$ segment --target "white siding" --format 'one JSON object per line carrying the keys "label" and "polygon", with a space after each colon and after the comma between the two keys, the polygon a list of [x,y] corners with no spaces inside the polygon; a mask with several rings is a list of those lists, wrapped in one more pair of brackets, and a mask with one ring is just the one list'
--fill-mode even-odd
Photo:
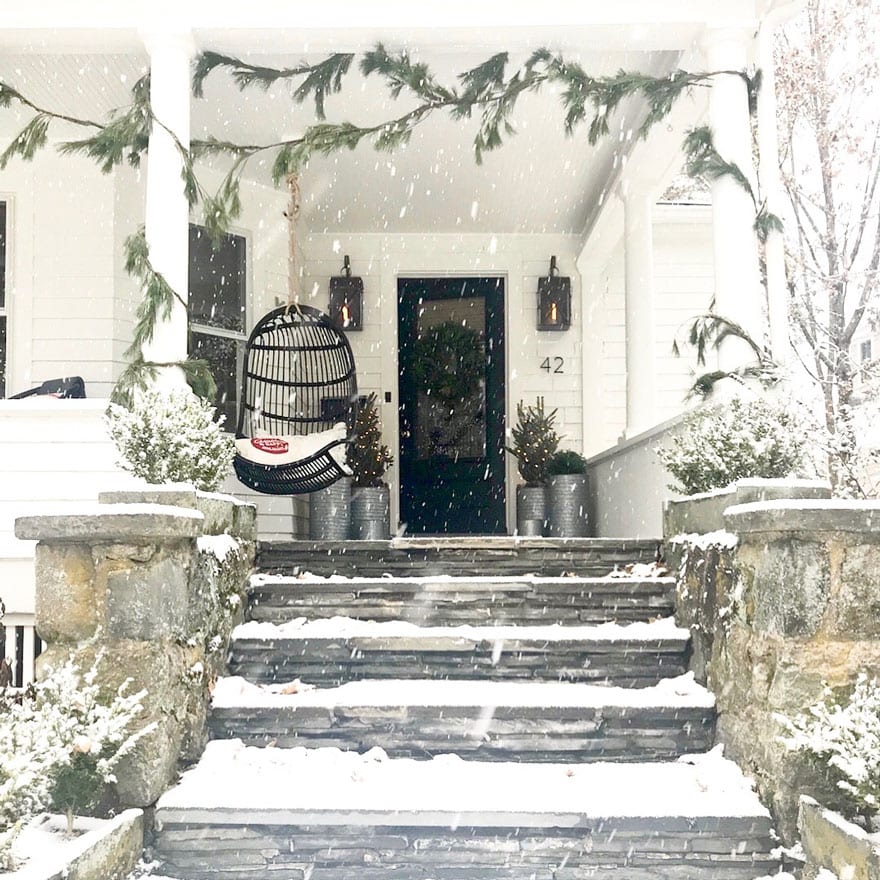
{"label": "white siding", "polygon": [[[654,346],[656,389],[655,422],[659,424],[675,416],[689,405],[686,399],[696,368],[693,353],[685,350],[679,358],[671,351],[675,338],[683,339],[685,329],[691,318],[708,311],[714,287],[711,230],[711,209],[705,206],[658,205],[654,212],[655,339]],[[594,455],[615,445],[624,434],[626,425],[626,353],[624,245],[622,237],[612,249],[604,266],[597,270],[587,286],[586,298],[590,328],[585,340],[584,368],[586,376],[595,375],[599,384],[591,396],[597,411],[586,415],[590,429],[586,432],[585,455]]]}

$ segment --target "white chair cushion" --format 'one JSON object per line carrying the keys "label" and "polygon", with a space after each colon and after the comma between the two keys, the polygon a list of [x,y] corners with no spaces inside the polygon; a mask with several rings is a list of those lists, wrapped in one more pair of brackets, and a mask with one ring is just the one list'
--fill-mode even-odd
{"label": "white chair cushion", "polygon": [[[344,423],[338,423],[331,429],[302,436],[296,435],[288,435],[273,437],[240,438],[235,441],[237,452],[241,457],[259,464],[273,466],[282,465],[307,459],[328,445],[346,439],[346,427]],[[330,455],[340,466],[347,475],[352,471],[346,464],[346,445],[340,443],[330,449]]]}

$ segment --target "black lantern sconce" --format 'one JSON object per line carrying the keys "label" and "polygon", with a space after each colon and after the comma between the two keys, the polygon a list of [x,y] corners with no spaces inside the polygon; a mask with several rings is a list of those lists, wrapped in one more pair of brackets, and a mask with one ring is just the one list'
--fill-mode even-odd
{"label": "black lantern sconce", "polygon": [[560,331],[569,329],[571,322],[571,279],[567,276],[559,276],[556,264],[556,256],[551,256],[549,276],[539,278],[538,287],[538,321],[537,328],[541,330]]}
{"label": "black lantern sconce", "polygon": [[332,322],[338,327],[344,330],[361,330],[363,326],[362,320],[363,314],[363,296],[364,286],[362,277],[352,276],[349,256],[345,254],[342,276],[331,276],[329,284],[329,314]]}

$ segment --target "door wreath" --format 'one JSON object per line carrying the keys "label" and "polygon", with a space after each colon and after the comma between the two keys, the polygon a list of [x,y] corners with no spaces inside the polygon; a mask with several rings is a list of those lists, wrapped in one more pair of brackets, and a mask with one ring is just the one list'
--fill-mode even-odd
{"label": "door wreath", "polygon": [[466,399],[476,390],[484,374],[485,364],[483,340],[477,330],[449,320],[430,328],[416,340],[413,350],[412,371],[419,391],[439,398],[448,403]]}

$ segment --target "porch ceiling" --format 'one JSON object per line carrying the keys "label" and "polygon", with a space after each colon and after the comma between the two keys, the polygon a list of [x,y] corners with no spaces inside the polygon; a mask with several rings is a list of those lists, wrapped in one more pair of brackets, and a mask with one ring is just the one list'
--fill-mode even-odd
{"label": "porch ceiling", "polygon": [[[584,125],[571,138],[565,137],[559,98],[549,89],[522,98],[513,121],[517,131],[499,151],[486,154],[480,167],[473,159],[472,143],[477,122],[461,123],[440,115],[423,124],[407,147],[392,154],[375,152],[369,145],[312,160],[302,179],[302,228],[310,232],[357,233],[584,233],[615,177],[639,120],[639,107],[630,103],[618,114],[612,134],[595,147],[588,146]],[[581,63],[590,74],[612,73],[622,67],[660,74],[676,64],[678,52],[595,48],[595,37],[582,28],[478,28],[470,29],[391,29],[387,34],[349,30],[308,34],[308,44],[300,33],[297,48],[286,53],[255,51],[255,46],[277,47],[279,34],[259,40],[257,30],[231,34],[218,30],[196,31],[198,48],[222,50],[260,64],[283,65],[322,58],[331,50],[363,51],[381,37],[391,50],[406,47],[417,60],[426,60],[444,82],[453,84],[457,75],[499,51],[511,49],[511,70],[536,46],[546,45]],[[43,107],[101,120],[110,109],[127,104],[129,88],[148,66],[145,52],[126,52],[104,55],[53,50],[49,54],[32,47],[0,56],[0,76]],[[296,136],[315,119],[309,105],[294,105],[285,85],[240,93],[226,73],[216,71],[207,81],[204,100],[192,100],[192,136],[197,138],[209,134],[254,144]],[[404,98],[392,100],[376,76],[366,80],[353,68],[342,93],[327,100],[328,120],[373,123],[401,114],[409,106]],[[0,135],[6,143],[25,118],[6,110],[0,116]],[[269,186],[270,157],[254,163],[248,175]],[[633,45],[650,43],[633,37]]]}

